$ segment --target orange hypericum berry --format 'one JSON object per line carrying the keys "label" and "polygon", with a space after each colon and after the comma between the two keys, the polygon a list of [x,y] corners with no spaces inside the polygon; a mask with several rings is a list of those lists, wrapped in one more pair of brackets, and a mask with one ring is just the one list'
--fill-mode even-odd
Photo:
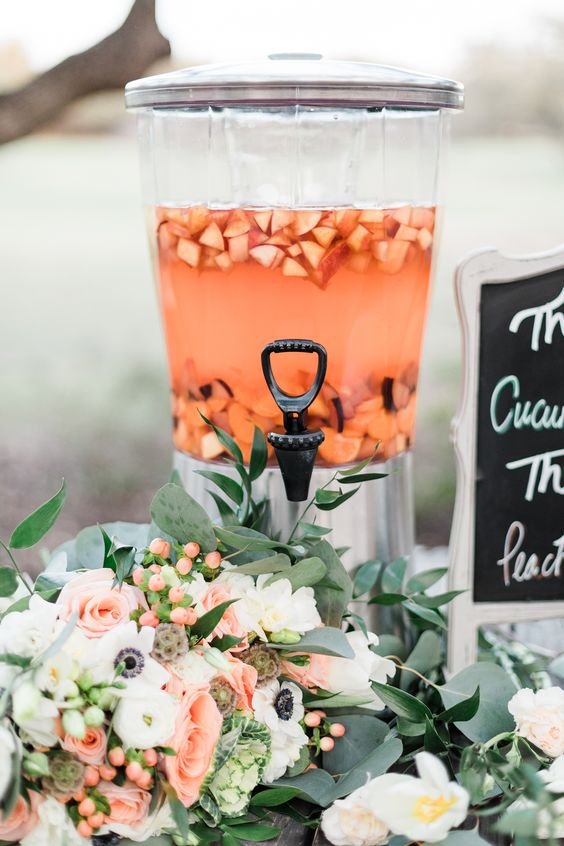
{"label": "orange hypericum berry", "polygon": [[177,603],[181,602],[184,597],[184,591],[182,587],[178,586],[177,587],[173,587],[169,590],[168,595],[169,600],[173,603]]}
{"label": "orange hypericum berry", "polygon": [[145,575],[145,571],[142,567],[138,567],[133,571],[132,578],[135,585],[139,586],[143,583]]}
{"label": "orange hypericum berry", "polygon": [[193,563],[191,559],[186,557],[182,557],[177,561],[176,568],[180,575],[187,575],[191,570],[193,566]]}
{"label": "orange hypericum berry", "polygon": [[80,815],[84,817],[88,817],[92,815],[96,812],[96,807],[94,802],[91,798],[87,797],[80,802],[78,806],[78,811]]}
{"label": "orange hypericum berry", "polygon": [[189,607],[185,609],[186,613],[186,621],[185,625],[192,626],[197,622],[198,616],[194,608]]}
{"label": "orange hypericum berry", "polygon": [[108,755],[108,759],[111,765],[115,767],[121,767],[125,762],[125,754],[124,750],[120,747],[114,747],[109,751]]}
{"label": "orange hypericum berry", "polygon": [[72,795],[73,800],[77,802],[78,803],[82,802],[85,798],[87,796],[83,788]]}
{"label": "orange hypericum berry", "polygon": [[321,719],[316,712],[310,712],[305,715],[304,720],[305,725],[311,728],[316,727],[320,725]]}
{"label": "orange hypericum berry", "polygon": [[101,812],[96,812],[96,813],[88,817],[87,821],[89,825],[90,825],[92,829],[96,829],[100,827],[104,824],[105,820],[105,815]]}
{"label": "orange hypericum berry", "polygon": [[206,554],[205,559],[205,563],[208,568],[213,570],[219,568],[222,559],[221,555],[218,551],[214,551]]}
{"label": "orange hypericum berry", "polygon": [[86,820],[81,820],[77,826],[77,831],[82,837],[86,838],[90,838],[93,833],[93,830]]}
{"label": "orange hypericum berry", "polygon": [[99,769],[100,776],[103,780],[108,781],[113,781],[117,775],[117,771],[114,767],[102,764]]}
{"label": "orange hypericum berry", "polygon": [[154,611],[146,611],[140,616],[139,621],[140,626],[149,626],[155,628],[158,626],[160,621]]}
{"label": "orange hypericum berry", "polygon": [[160,574],[162,570],[162,569],[161,565],[154,563],[149,566],[148,570],[153,573],[156,574]]}
{"label": "orange hypericum berry", "polygon": [[135,783],[143,772],[143,769],[141,765],[138,761],[133,761],[127,765],[126,770],[126,777]]}
{"label": "orange hypericum berry", "polygon": [[330,727],[329,732],[331,736],[335,738],[339,738],[345,735],[346,729],[344,725],[339,723],[333,723]]}
{"label": "orange hypericum berry", "polygon": [[99,783],[100,779],[100,774],[97,768],[91,765],[87,765],[84,772],[84,783],[86,787],[95,787]]}
{"label": "orange hypericum berry", "polygon": [[150,577],[148,585],[149,589],[154,592],[159,592],[163,590],[166,584],[164,578],[159,574],[154,574]]}
{"label": "orange hypericum berry", "polygon": [[140,788],[145,789],[149,788],[152,783],[152,777],[150,772],[145,769],[137,779],[136,783]]}
{"label": "orange hypericum berry", "polygon": [[157,763],[158,759],[158,755],[155,749],[151,748],[144,750],[143,755],[146,764],[150,767],[154,767]]}
{"label": "orange hypericum berry", "polygon": [[322,737],[319,743],[320,749],[325,752],[331,751],[334,747],[334,742],[333,738],[329,737]]}
{"label": "orange hypericum berry", "polygon": [[194,558],[199,554],[200,550],[200,546],[195,542],[189,542],[183,546],[183,550],[185,554],[188,558]]}
{"label": "orange hypericum berry", "polygon": [[163,558],[168,558],[170,551],[170,544],[162,538],[154,538],[149,545],[149,550],[152,554],[157,555]]}
{"label": "orange hypericum berry", "polygon": [[177,607],[171,611],[170,616],[170,620],[174,623],[181,625],[187,625],[189,617],[188,612],[187,614],[188,609]]}

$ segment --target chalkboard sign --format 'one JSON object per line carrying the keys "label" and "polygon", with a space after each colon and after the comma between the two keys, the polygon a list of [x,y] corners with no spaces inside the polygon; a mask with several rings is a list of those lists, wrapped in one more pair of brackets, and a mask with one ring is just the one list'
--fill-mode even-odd
{"label": "chalkboard sign", "polygon": [[456,279],[457,301],[463,333],[464,359],[463,394],[460,409],[452,427],[457,461],[457,495],[451,542],[450,587],[466,592],[455,601],[450,617],[449,665],[454,671],[475,659],[477,628],[484,624],[564,616],[564,250],[515,260],[491,250],[472,255],[459,266]]}

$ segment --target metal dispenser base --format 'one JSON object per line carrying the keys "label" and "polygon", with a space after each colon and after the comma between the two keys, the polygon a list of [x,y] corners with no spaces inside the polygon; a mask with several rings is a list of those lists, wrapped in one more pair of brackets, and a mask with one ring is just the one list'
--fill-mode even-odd
{"label": "metal dispenser base", "polygon": [[[387,478],[363,484],[354,496],[337,509],[330,511],[321,511],[312,506],[305,518],[332,529],[331,542],[338,547],[351,547],[342,557],[345,566],[350,573],[361,563],[370,559],[379,559],[385,562],[400,557],[411,557],[414,547],[414,514],[411,453],[407,452],[375,466],[377,471],[387,473]],[[272,528],[285,541],[307,504],[302,502],[289,502],[286,497],[279,467],[267,469],[255,485],[255,498],[268,497],[271,506]],[[215,465],[201,461],[181,452],[174,452],[174,466],[178,471],[185,489],[213,515],[218,516],[215,504],[207,492],[212,487],[210,482],[194,471],[216,467],[228,475],[236,475],[227,464]],[[316,467],[313,472],[310,490],[311,495],[319,487],[329,482],[337,469]]]}

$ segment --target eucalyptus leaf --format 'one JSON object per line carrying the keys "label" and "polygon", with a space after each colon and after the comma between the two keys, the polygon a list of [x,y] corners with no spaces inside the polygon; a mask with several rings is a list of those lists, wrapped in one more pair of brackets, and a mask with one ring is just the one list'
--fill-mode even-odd
{"label": "eucalyptus leaf", "polygon": [[18,578],[15,570],[10,566],[0,567],[0,597],[9,597],[13,595],[18,588]]}
{"label": "eucalyptus leaf", "polygon": [[60,488],[55,495],[40,506],[20,523],[13,532],[8,545],[15,549],[28,548],[34,546],[46,534],[56,521],[63,507],[66,495],[66,484],[63,480]]}
{"label": "eucalyptus leaf", "polygon": [[293,566],[290,559],[285,553],[278,553],[273,555],[237,566],[237,569],[233,571],[234,573],[254,576],[273,573],[281,573],[286,571]]}
{"label": "eucalyptus leaf", "polygon": [[75,551],[80,567],[93,570],[103,568],[105,559],[106,543],[99,526],[90,526],[81,530],[75,538]]}
{"label": "eucalyptus leaf", "polygon": [[467,721],[473,718],[477,712],[480,704],[480,689],[479,685],[470,697],[459,702],[438,715],[437,719],[444,723],[453,722],[458,722]]}
{"label": "eucalyptus leaf", "polygon": [[289,581],[293,592],[297,591],[299,588],[312,586],[321,581],[327,572],[326,564],[318,557],[310,557],[302,560],[290,568],[274,574],[267,580],[266,585],[270,585],[282,579]]}
{"label": "eucalyptus leaf", "polygon": [[352,598],[353,585],[350,577],[332,546],[325,540],[321,540],[310,548],[310,553],[322,560],[326,568],[326,578],[340,589],[329,586],[315,585],[314,590],[318,611],[324,624],[336,628],[341,626],[343,616]]}
{"label": "eucalyptus leaf", "polygon": [[448,574],[448,568],[444,567],[430,569],[417,573],[409,578],[406,584],[406,591],[410,593],[418,593],[426,590]]}
{"label": "eucalyptus leaf", "polygon": [[331,802],[346,796],[372,779],[387,772],[390,768],[401,756],[403,749],[401,741],[396,737],[389,737],[375,749],[372,749],[368,755],[347,773],[339,779],[333,790]]}
{"label": "eucalyptus leaf", "polygon": [[334,780],[329,773],[322,769],[316,768],[295,777],[279,779],[273,782],[273,786],[288,787],[296,790],[307,799],[321,807],[325,807],[333,801],[332,796],[335,786]]}
{"label": "eucalyptus leaf", "polygon": [[237,519],[237,513],[223,498],[213,491],[208,491],[209,494],[215,502],[217,508],[221,519],[224,524],[232,522]]}
{"label": "eucalyptus leaf", "polygon": [[317,697],[314,695],[303,700],[309,708],[320,708],[328,710],[359,707],[373,703],[373,696],[340,693],[336,693],[326,697]]}
{"label": "eucalyptus leaf", "polygon": [[406,646],[400,638],[395,635],[383,634],[379,636],[379,644],[371,646],[371,650],[382,657],[391,656],[396,656],[403,662],[408,654]]}
{"label": "eucalyptus leaf", "polygon": [[332,529],[314,523],[310,523],[303,520],[299,522],[299,527],[302,533],[303,537],[314,538],[321,538],[327,534],[331,533]]}
{"label": "eucalyptus leaf", "polygon": [[182,488],[169,482],[157,492],[151,504],[151,516],[159,528],[170,535],[182,544],[192,541],[197,542],[205,553],[217,549],[217,544],[211,521],[205,510]]}
{"label": "eucalyptus leaf", "polygon": [[426,608],[433,609],[437,609],[453,601],[458,596],[466,592],[465,588],[464,590],[454,590],[432,596],[421,595],[412,597],[414,602]]}
{"label": "eucalyptus leaf", "polygon": [[341,506],[345,502],[353,496],[359,490],[359,486],[353,489],[344,493],[339,492],[338,497],[326,499],[325,497],[317,499],[318,494],[322,493],[327,494],[335,492],[317,490],[316,494],[315,505],[318,509],[329,511]]}
{"label": "eucalyptus leaf", "polygon": [[281,829],[277,827],[268,825],[261,823],[251,823],[236,825],[228,825],[224,823],[222,826],[222,830],[230,834],[234,837],[254,842],[262,842],[274,839],[281,833]]}
{"label": "eucalyptus leaf", "polygon": [[[441,637],[435,631],[427,630],[422,633],[412,651],[404,662],[405,666],[410,668],[423,675],[427,675],[429,671],[440,665],[443,655],[443,646]],[[403,690],[407,689],[417,676],[408,670],[401,670],[400,685]]]}
{"label": "eucalyptus leaf", "polygon": [[345,715],[339,716],[339,721],[346,729],[345,735],[338,741],[330,752],[323,753],[323,767],[333,775],[340,775],[346,773],[360,763],[366,756],[366,749],[374,749],[383,743],[389,733],[389,726],[369,713],[360,715]]}
{"label": "eucalyptus leaf", "polygon": [[259,532],[245,527],[235,526],[216,527],[216,535],[225,545],[234,549],[244,550],[287,549],[292,549],[284,544],[271,539]]}
{"label": "eucalyptus leaf", "polygon": [[383,592],[392,593],[402,593],[403,584],[407,565],[407,561],[403,558],[399,558],[387,563],[382,573],[381,586]]}
{"label": "eucalyptus leaf", "polygon": [[498,665],[488,662],[481,662],[470,666],[455,675],[445,684],[438,689],[446,708],[451,708],[472,696],[478,686],[480,690],[480,704],[477,712],[471,720],[458,721],[454,724],[471,742],[485,742],[496,735],[513,730],[514,721],[507,708],[508,702],[516,692],[516,688],[508,674]]}
{"label": "eucalyptus leaf", "polygon": [[410,599],[403,602],[403,608],[411,614],[439,628],[446,630],[447,626],[446,621],[439,611],[421,606]]}
{"label": "eucalyptus leaf", "polygon": [[383,565],[380,560],[369,560],[360,565],[354,576],[354,585],[353,594],[355,598],[361,596],[371,591],[377,581]]}
{"label": "eucalyptus leaf", "polygon": [[[348,640],[343,632],[338,629],[327,626],[314,629],[305,633],[297,643],[291,645],[291,651],[295,653],[313,653],[345,658],[354,659],[354,652]],[[288,650],[288,645],[272,643],[268,643],[270,647],[280,649]]]}
{"label": "eucalyptus leaf", "polygon": [[287,802],[300,795],[300,791],[295,788],[281,787],[275,787],[270,789],[262,790],[253,796],[250,803],[251,807],[257,807],[261,808],[276,807]]}

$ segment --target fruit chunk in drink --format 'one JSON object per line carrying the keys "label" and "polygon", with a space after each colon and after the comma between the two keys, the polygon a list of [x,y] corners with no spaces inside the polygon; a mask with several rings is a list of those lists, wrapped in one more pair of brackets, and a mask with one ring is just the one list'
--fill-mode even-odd
{"label": "fruit chunk in drink", "polygon": [[[227,454],[202,415],[233,435],[248,461],[255,425],[263,431],[282,430],[282,418],[264,382],[259,356],[264,344],[278,338],[311,338],[323,344],[328,350],[328,371],[323,389],[310,408],[309,426],[322,429],[326,437],[318,452],[318,464],[333,466],[349,464],[374,454],[375,460],[386,460],[413,445],[417,380],[422,334],[426,313],[436,210],[422,206],[358,209],[218,209],[164,206],[156,208],[156,234],[158,250],[158,278],[172,386],[175,448],[205,460],[222,460]],[[273,358],[277,380],[289,394],[302,394],[313,381],[317,358],[297,353]]]}

